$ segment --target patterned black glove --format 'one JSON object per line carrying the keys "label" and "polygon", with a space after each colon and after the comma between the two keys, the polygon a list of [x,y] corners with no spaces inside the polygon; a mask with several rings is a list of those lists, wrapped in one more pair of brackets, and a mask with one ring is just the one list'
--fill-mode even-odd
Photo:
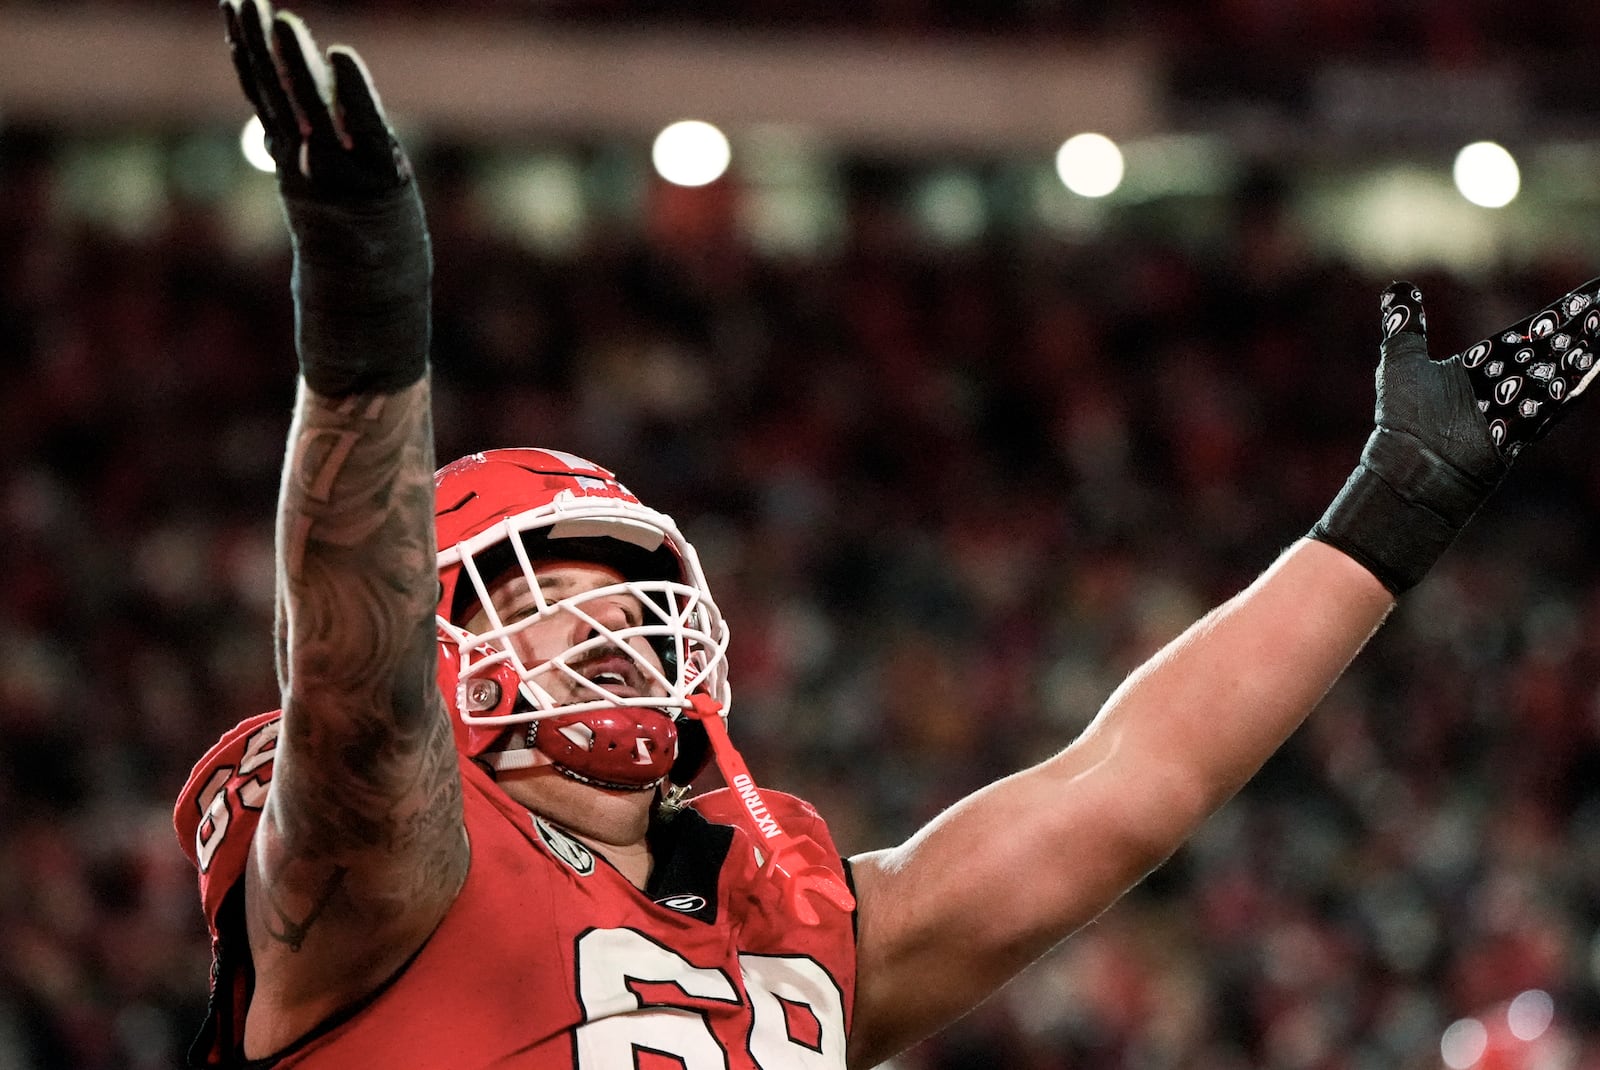
{"label": "patterned black glove", "polygon": [[1597,369],[1596,349],[1600,344],[1600,277],[1569,293],[1540,312],[1463,351],[1457,358],[1470,377],[1480,410],[1485,414],[1490,436],[1508,465],[1529,444],[1542,438],[1571,409],[1571,403],[1591,384]]}
{"label": "patterned black glove", "polygon": [[410,163],[393,134],[364,63],[350,47],[333,46],[323,58],[308,30],[294,14],[273,11],[267,0],[221,0],[227,39],[240,84],[264,126],[293,242],[297,350],[304,379],[315,393],[334,398],[367,393],[392,393],[412,385],[426,375],[430,333],[431,249],[423,210]]}
{"label": "patterned black glove", "polygon": [[1377,378],[1376,428],[1363,451],[1361,462],[1311,534],[1361,562],[1397,596],[1419,582],[1505,475],[1521,450],[1547,433],[1594,378],[1600,338],[1600,279],[1593,280],[1516,324],[1444,361],[1430,361],[1426,346],[1426,321],[1419,291],[1411,283],[1393,282],[1382,295],[1383,339]]}
{"label": "patterned black glove", "polygon": [[411,178],[412,168],[387,120],[365,64],[353,50],[339,44],[328,49],[324,60],[304,23],[290,12],[274,12],[268,0],[222,0],[221,7],[233,63],[243,90],[261,120],[283,192],[332,202],[368,199],[399,188]]}

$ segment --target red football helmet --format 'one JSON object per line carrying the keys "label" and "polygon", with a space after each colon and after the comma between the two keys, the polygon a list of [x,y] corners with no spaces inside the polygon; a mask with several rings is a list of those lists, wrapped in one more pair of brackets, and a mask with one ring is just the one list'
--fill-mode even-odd
{"label": "red football helmet", "polygon": [[[685,714],[692,695],[706,695],[725,718],[730,699],[727,675],[728,630],[707,587],[696,553],[669,517],[643,505],[608,470],[571,454],[544,449],[502,449],[467,456],[435,474],[439,594],[440,687],[457,718],[457,743],[465,754],[499,770],[532,764],[537,749],[569,777],[605,787],[646,791],[664,781],[686,786],[710,758],[705,729]],[[534,571],[541,563],[576,561],[604,566],[617,582],[555,600],[545,597]],[[510,639],[535,623],[556,618],[580,621],[574,645],[535,664],[525,664]],[[508,574],[526,577],[532,604],[528,613],[503,622],[489,594]],[[638,602],[643,619],[621,624],[601,608],[624,593]],[[525,747],[508,747],[515,725],[527,724]],[[616,673],[618,656],[630,659],[631,670]],[[619,683],[624,674],[645,686],[631,689]],[[654,660],[629,640],[647,642]]]}

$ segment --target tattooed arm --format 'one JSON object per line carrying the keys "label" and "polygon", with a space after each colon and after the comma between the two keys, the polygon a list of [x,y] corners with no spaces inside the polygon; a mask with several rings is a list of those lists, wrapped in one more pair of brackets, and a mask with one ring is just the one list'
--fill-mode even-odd
{"label": "tattooed arm", "polygon": [[427,361],[431,260],[420,198],[360,59],[345,47],[321,55],[301,22],[260,0],[226,0],[222,8],[239,80],[268,133],[293,244],[297,347],[302,375],[281,488],[278,524],[278,666],[285,710],[273,777],[245,876],[245,915],[255,979],[245,1030],[245,1055],[256,1058],[281,1049],[381,985],[419,949],[461,889],[468,861],[456,750],[436,682],[434,612],[437,590],[433,520],[433,458]]}
{"label": "tattooed arm", "polygon": [[432,525],[432,458],[428,384],[425,379],[399,392],[328,399],[302,386],[283,479],[278,534],[285,710],[274,779],[247,873],[246,908],[257,986],[248,1021],[247,1053],[258,1056],[282,1047],[388,978],[421,946],[459,890],[467,860],[454,744],[435,681],[433,612],[436,587]]}

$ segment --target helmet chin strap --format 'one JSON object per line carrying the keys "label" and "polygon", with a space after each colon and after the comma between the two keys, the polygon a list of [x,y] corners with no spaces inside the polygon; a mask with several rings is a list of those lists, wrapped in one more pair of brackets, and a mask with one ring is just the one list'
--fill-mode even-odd
{"label": "helmet chin strap", "polygon": [[478,757],[479,761],[495,772],[499,772],[530,768],[537,764],[534,750],[529,747],[485,752]]}
{"label": "helmet chin strap", "polygon": [[817,925],[821,918],[811,900],[816,899],[847,913],[855,908],[855,898],[844,881],[829,865],[833,860],[812,837],[791,835],[782,829],[766,805],[743,760],[732,743],[721,715],[721,704],[703,692],[689,696],[691,708],[685,713],[705,726],[715,760],[730,790],[741,803],[746,831],[761,845],[757,853],[764,874],[777,882],[795,915],[806,925]]}

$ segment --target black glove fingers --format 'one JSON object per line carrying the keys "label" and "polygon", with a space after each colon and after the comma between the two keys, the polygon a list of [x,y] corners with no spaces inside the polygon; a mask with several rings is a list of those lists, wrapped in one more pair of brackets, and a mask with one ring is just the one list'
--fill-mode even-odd
{"label": "black glove fingers", "polygon": [[1492,359],[1512,360],[1534,341],[1574,329],[1576,318],[1593,303],[1593,295],[1600,279],[1565,295],[1531,315],[1503,329],[1494,336],[1483,340],[1462,352],[1463,362],[1469,367],[1475,367]]}
{"label": "black glove fingers", "polygon": [[1394,281],[1380,295],[1381,329],[1379,381],[1383,381],[1386,368],[1389,379],[1396,381],[1426,374],[1424,367],[1431,365],[1426,336],[1426,316],[1422,303],[1420,290],[1412,283],[1405,281]]}
{"label": "black glove fingers", "polygon": [[[1600,286],[1600,279],[1592,279],[1565,295],[1536,317],[1537,322],[1528,329],[1530,336],[1537,337],[1552,330],[1568,328],[1595,305],[1596,291]],[[1557,322],[1554,327],[1546,327],[1543,323],[1553,316]]]}
{"label": "black glove fingers", "polygon": [[335,121],[343,132],[347,146],[364,155],[380,153],[386,157],[392,154],[391,132],[380,100],[369,73],[359,55],[346,46],[334,46],[327,52],[334,80]]}
{"label": "black glove fingers", "polygon": [[1562,299],[1570,318],[1561,329],[1571,335],[1573,340],[1562,355],[1564,367],[1570,370],[1588,371],[1593,362],[1581,360],[1584,353],[1593,354],[1600,343],[1600,277],[1588,281]]}
{"label": "black glove fingers", "polygon": [[[298,133],[298,125],[294,117],[292,106],[281,80],[267,35],[267,28],[274,16],[271,5],[265,0],[244,0],[240,6],[238,22],[258,96],[266,106],[273,124],[270,133]],[[263,114],[263,122],[267,122],[268,116]]]}
{"label": "black glove fingers", "polygon": [[288,12],[279,12],[272,25],[274,47],[279,67],[303,135],[310,140],[340,141],[330,112],[331,77],[309,31],[298,17]]}
{"label": "black glove fingers", "polygon": [[1393,281],[1380,295],[1381,324],[1382,338],[1387,340],[1403,332],[1426,336],[1426,315],[1423,307],[1421,291],[1413,283],[1406,281]]}
{"label": "black glove fingers", "polygon": [[1589,297],[1590,303],[1581,312],[1576,341],[1561,354],[1560,367],[1569,384],[1564,401],[1570,402],[1587,389],[1600,371],[1600,279],[1591,279],[1574,294]]}
{"label": "black glove fingers", "polygon": [[1567,412],[1572,401],[1588,387],[1600,365],[1596,355],[1600,347],[1600,307],[1595,303],[1600,280],[1592,280],[1524,320],[1460,354],[1494,445],[1508,461],[1530,444],[1544,437]]}
{"label": "black glove fingers", "polygon": [[271,5],[262,0],[259,4],[254,0],[228,0],[223,6],[225,26],[234,63],[242,88],[262,122],[269,149],[282,166],[283,156],[294,157],[298,146],[299,128],[287,96],[282,88],[265,34],[264,23],[272,17]]}
{"label": "black glove fingers", "polygon": [[[258,76],[244,40],[238,12],[232,0],[224,0],[220,5],[224,20],[226,39],[229,47],[231,59],[242,90],[259,117],[270,114],[270,107],[261,93]],[[263,118],[264,126],[268,119]]]}
{"label": "black glove fingers", "polygon": [[269,0],[220,0],[230,52],[241,87],[262,121],[282,192],[329,203],[349,203],[385,194],[407,183],[413,173],[387,122],[381,104],[363,62],[353,50],[339,45],[323,55],[303,21],[292,13],[274,9]]}

